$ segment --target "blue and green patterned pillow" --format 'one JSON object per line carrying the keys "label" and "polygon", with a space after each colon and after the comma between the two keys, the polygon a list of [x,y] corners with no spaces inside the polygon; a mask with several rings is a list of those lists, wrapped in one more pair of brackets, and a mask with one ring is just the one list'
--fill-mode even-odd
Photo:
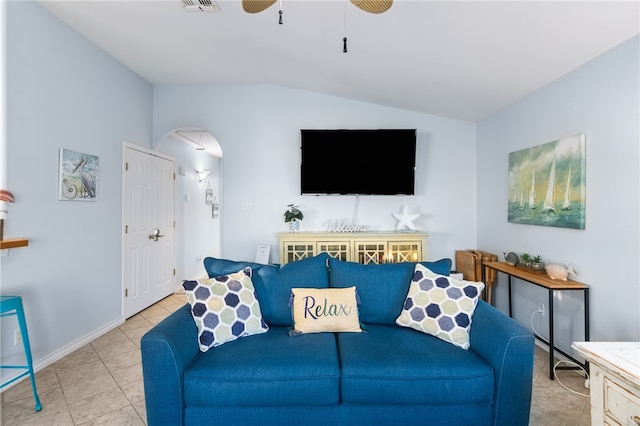
{"label": "blue and green patterned pillow", "polygon": [[484,286],[483,282],[474,282],[454,279],[450,277],[437,274],[420,264],[416,264],[414,273],[402,312],[396,320],[398,325],[412,328],[425,333],[430,334],[464,349],[469,349],[469,331],[475,309]]}
{"label": "blue and green patterned pillow", "polygon": [[198,340],[200,351],[205,352],[209,349],[240,338],[266,332],[268,328],[262,317],[259,303],[255,295],[255,290],[251,279],[252,269],[248,267],[238,272],[209,279],[202,279],[195,281],[184,281],[183,285],[188,301],[191,306],[191,312],[198,329]]}

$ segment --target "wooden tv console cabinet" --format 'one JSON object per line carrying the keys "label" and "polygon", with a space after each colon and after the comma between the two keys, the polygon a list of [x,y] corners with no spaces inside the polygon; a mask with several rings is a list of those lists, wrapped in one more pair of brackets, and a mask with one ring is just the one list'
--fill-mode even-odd
{"label": "wooden tv console cabinet", "polygon": [[420,232],[365,232],[361,233],[335,232],[305,232],[301,233],[282,233],[278,234],[280,250],[280,263],[284,264],[314,256],[325,251],[332,257],[342,260],[370,264],[394,263],[409,261],[414,262],[426,260],[426,241],[428,234]]}

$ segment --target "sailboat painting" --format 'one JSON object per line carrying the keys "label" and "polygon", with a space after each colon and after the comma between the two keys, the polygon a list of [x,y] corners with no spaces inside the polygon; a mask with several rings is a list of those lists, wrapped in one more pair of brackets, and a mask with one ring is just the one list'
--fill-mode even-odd
{"label": "sailboat painting", "polygon": [[514,223],[580,229],[585,229],[586,181],[585,133],[575,135],[519,151],[509,153],[509,183],[508,221]]}

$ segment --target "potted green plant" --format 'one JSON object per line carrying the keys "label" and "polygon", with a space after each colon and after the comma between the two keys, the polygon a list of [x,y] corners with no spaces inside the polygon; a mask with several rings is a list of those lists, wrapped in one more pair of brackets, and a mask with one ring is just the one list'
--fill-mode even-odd
{"label": "potted green plant", "polygon": [[544,269],[544,262],[542,262],[541,256],[537,255],[531,260],[531,268],[537,271],[543,271]]}
{"label": "potted green plant", "polygon": [[288,209],[284,213],[284,222],[289,223],[290,231],[293,232],[297,232],[299,229],[299,223],[303,218],[304,216],[302,212],[299,207],[293,204],[288,204]]}
{"label": "potted green plant", "polygon": [[531,268],[531,263],[532,259],[530,255],[527,253],[523,253],[520,257],[522,266],[526,268]]}

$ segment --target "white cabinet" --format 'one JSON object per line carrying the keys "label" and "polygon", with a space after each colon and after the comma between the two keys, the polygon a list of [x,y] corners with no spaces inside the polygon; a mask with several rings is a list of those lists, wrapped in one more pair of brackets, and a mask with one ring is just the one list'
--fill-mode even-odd
{"label": "white cabinet", "polygon": [[284,233],[278,234],[280,249],[280,263],[283,264],[313,256],[323,252],[327,253],[332,257],[347,261],[351,261],[366,264],[373,263],[377,264],[388,263],[426,261],[426,244],[427,234],[419,232],[404,232],[392,233],[386,232],[342,233],[307,232],[305,233]]}
{"label": "white cabinet", "polygon": [[640,426],[640,342],[577,342],[572,346],[590,363],[591,415],[592,425],[609,425]]}

